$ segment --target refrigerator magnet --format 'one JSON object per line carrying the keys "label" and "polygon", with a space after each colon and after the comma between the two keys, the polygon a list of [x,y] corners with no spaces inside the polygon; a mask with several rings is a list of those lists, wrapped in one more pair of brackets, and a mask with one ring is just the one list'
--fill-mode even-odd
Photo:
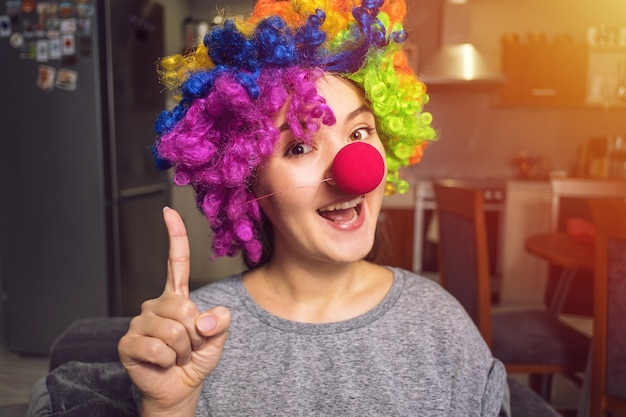
{"label": "refrigerator magnet", "polygon": [[75,46],[75,38],[73,34],[66,34],[62,35],[62,54],[67,56],[68,55],[74,55],[76,51]]}
{"label": "refrigerator magnet", "polygon": [[17,19],[19,16],[21,12],[21,4],[20,0],[7,0],[6,3],[6,12],[9,16]]}
{"label": "refrigerator magnet", "polygon": [[52,60],[56,60],[61,59],[62,54],[61,51],[61,40],[58,38],[53,38],[49,39],[49,58]]}
{"label": "refrigerator magnet", "polygon": [[35,57],[36,61],[41,62],[47,62],[48,60],[49,54],[48,49],[49,51],[49,44],[48,40],[44,39],[40,39],[36,41],[36,55]]}
{"label": "refrigerator magnet", "polygon": [[23,47],[20,50],[19,58],[22,59],[35,59],[36,55],[36,42],[34,41],[24,41]]}
{"label": "refrigerator magnet", "polygon": [[17,32],[15,32],[10,36],[9,41],[10,45],[14,48],[22,48],[24,44],[24,39],[21,33]]}
{"label": "refrigerator magnet", "polygon": [[0,16],[0,37],[5,38],[3,37],[8,37],[10,36],[12,32],[11,23],[9,16],[5,15],[4,16]]}
{"label": "refrigerator magnet", "polygon": [[93,8],[92,4],[86,3],[80,3],[76,4],[76,12],[77,16],[82,17],[89,17],[93,16]]}
{"label": "refrigerator magnet", "polygon": [[22,0],[21,4],[21,8],[22,12],[27,13],[33,13],[35,9],[35,1],[33,0]]}
{"label": "refrigerator magnet", "polygon": [[92,19],[90,18],[79,18],[81,19],[77,19],[77,32],[81,35],[91,35],[92,33]]}
{"label": "refrigerator magnet", "polygon": [[72,91],[76,90],[77,86],[77,82],[78,74],[77,72],[72,70],[61,68],[58,72],[55,87],[68,91]]}
{"label": "refrigerator magnet", "polygon": [[74,16],[74,2],[68,1],[64,1],[59,4],[58,9],[59,13],[61,17],[66,18]]}
{"label": "refrigerator magnet", "polygon": [[61,32],[64,34],[75,34],[77,29],[77,22],[75,18],[68,18],[64,19],[61,19]]}
{"label": "refrigerator magnet", "polygon": [[45,20],[45,28],[49,37],[52,34],[57,34],[62,31],[61,30],[61,21],[59,18],[55,17],[50,17]]}
{"label": "refrigerator magnet", "polygon": [[47,65],[40,65],[38,69],[37,86],[45,91],[50,91],[53,89],[56,70],[52,67]]}

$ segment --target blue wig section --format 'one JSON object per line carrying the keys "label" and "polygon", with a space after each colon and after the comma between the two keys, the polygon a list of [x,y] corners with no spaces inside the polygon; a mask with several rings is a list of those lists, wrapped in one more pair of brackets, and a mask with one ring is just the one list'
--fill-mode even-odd
{"label": "blue wig section", "polygon": [[223,65],[238,70],[243,70],[254,71],[257,66],[256,57],[256,46],[253,40],[246,39],[244,35],[237,30],[233,20],[225,20],[223,27],[218,27],[208,32],[204,38],[204,43],[207,48],[209,56],[216,66]]}
{"label": "blue wig section", "polygon": [[326,41],[326,33],[320,29],[325,19],[325,13],[318,9],[314,15],[309,16],[305,25],[300,28],[296,34],[295,39],[295,43],[297,46],[297,62],[308,62],[310,66],[321,66],[323,62],[324,56],[318,52],[321,45]]}
{"label": "blue wig section", "polygon": [[155,131],[159,136],[167,132],[172,130],[176,125],[184,116],[187,110],[186,101],[182,101],[171,111],[162,111],[155,123],[154,127]]}
{"label": "blue wig section", "polygon": [[276,16],[262,20],[256,29],[253,41],[257,46],[258,66],[277,66],[282,67],[291,65],[296,62],[296,50],[295,37],[292,32],[287,26],[284,20]]}
{"label": "blue wig section", "polygon": [[168,160],[163,158],[159,155],[157,150],[158,142],[151,147],[151,152],[153,156],[155,163],[156,168],[160,170],[165,170],[170,169],[172,165]]}
{"label": "blue wig section", "polygon": [[370,48],[383,48],[388,45],[389,40],[400,43],[405,41],[407,37],[406,31],[402,30],[387,34],[387,30],[381,20],[376,17],[380,8],[385,0],[364,0],[361,7],[356,7],[351,11],[358,25],[353,26],[351,30],[352,45],[336,54],[329,57],[324,68],[328,71],[353,73],[357,71],[361,68],[365,61]]}

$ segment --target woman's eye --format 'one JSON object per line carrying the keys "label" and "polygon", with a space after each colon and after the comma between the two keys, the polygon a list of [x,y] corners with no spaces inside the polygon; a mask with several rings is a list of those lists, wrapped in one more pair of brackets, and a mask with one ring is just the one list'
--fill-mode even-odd
{"label": "woman's eye", "polygon": [[351,138],[349,138],[353,141],[358,141],[367,139],[372,133],[375,129],[368,127],[364,127],[356,130],[351,134]]}
{"label": "woman's eye", "polygon": [[288,156],[292,156],[301,155],[305,154],[309,152],[313,149],[312,145],[301,142],[292,145],[287,149],[286,154]]}

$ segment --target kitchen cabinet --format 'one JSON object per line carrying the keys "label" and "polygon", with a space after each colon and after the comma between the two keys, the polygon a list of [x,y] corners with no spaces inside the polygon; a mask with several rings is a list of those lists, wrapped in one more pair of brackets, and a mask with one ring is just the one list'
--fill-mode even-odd
{"label": "kitchen cabinet", "polygon": [[549,41],[543,33],[530,33],[526,38],[522,39],[516,34],[505,34],[501,40],[501,68],[506,80],[500,91],[500,103],[504,105],[522,105],[526,104],[541,105],[558,105],[581,104],[585,102],[585,87],[587,80],[587,70],[588,50],[587,45],[581,42],[574,42],[569,36],[561,36]]}
{"label": "kitchen cabinet", "polygon": [[548,263],[526,252],[524,248],[524,240],[530,235],[550,230],[551,189],[549,181],[508,181],[507,186],[507,203],[504,211],[501,299],[502,306],[529,305],[543,306],[543,299],[546,286]]}
{"label": "kitchen cabinet", "polygon": [[572,36],[562,35],[549,41],[543,33],[531,33],[523,39],[515,33],[503,35],[501,42],[501,69],[506,79],[499,92],[499,105],[532,105],[610,107],[623,108],[626,104],[626,45],[592,45],[579,41],[574,41]]}
{"label": "kitchen cabinet", "polygon": [[594,46],[589,48],[587,69],[588,75],[586,99],[586,103],[590,105],[611,106],[626,106],[626,46]]}

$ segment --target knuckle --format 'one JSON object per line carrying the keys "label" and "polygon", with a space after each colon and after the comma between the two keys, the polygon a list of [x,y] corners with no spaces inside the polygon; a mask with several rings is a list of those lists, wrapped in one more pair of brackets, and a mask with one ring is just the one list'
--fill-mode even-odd
{"label": "knuckle", "polygon": [[144,301],[141,305],[141,310],[142,314],[153,310],[155,303],[156,305],[157,300],[155,299],[151,299]]}
{"label": "knuckle", "polygon": [[139,333],[140,331],[143,327],[144,320],[143,316],[139,315],[132,318],[129,327],[129,331],[128,329],[127,335],[131,333]]}
{"label": "knuckle", "polygon": [[198,316],[199,312],[197,308],[193,302],[189,300],[185,300],[185,302],[181,303],[181,304],[178,309],[179,313],[184,317],[191,320],[195,319],[196,316]]}
{"label": "knuckle", "polygon": [[184,338],[187,338],[187,332],[184,326],[180,323],[173,323],[168,325],[163,334],[164,341],[168,346],[172,346],[178,342],[184,340]]}
{"label": "knuckle", "polygon": [[185,263],[189,263],[190,261],[190,256],[188,255],[178,255],[174,256],[171,256],[170,259],[171,262],[177,264]]}
{"label": "knuckle", "polygon": [[118,352],[122,353],[127,352],[130,344],[130,337],[127,333],[126,335],[122,336],[118,342],[117,348]]}
{"label": "knuckle", "polygon": [[143,356],[145,362],[154,364],[165,365],[172,362],[175,355],[172,351],[164,346],[163,341],[154,339],[147,340],[143,349]]}

